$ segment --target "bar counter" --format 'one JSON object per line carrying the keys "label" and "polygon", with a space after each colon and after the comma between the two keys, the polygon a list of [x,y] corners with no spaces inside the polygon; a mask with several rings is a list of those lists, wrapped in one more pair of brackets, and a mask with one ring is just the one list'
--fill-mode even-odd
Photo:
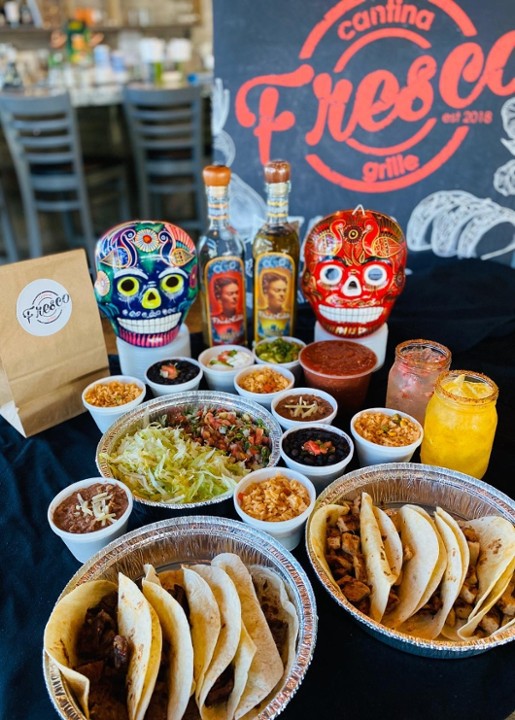
{"label": "bar counter", "polygon": [[[57,717],[46,688],[42,668],[42,640],[44,627],[58,595],[80,565],[51,531],[45,515],[52,497],[71,482],[97,474],[94,451],[101,436],[89,414],[84,414],[26,440],[2,419],[0,423],[2,502],[0,512],[0,525],[3,542],[1,628],[0,718],[50,720]],[[297,693],[281,714],[286,720],[321,717],[375,719],[505,720],[515,709],[515,645],[514,641],[470,658],[443,660],[408,654],[383,643],[365,631],[330,597],[313,573],[303,543],[292,553],[305,569],[315,592],[318,614],[318,634],[313,660]],[[482,371],[497,382],[500,390],[498,404],[499,421],[492,455],[485,481],[513,498],[515,494],[513,429],[515,425],[515,270],[499,264],[474,260],[449,261],[408,276],[406,288],[395,306],[388,323],[388,344],[384,366],[374,373],[366,402],[368,406],[384,405],[387,374],[393,360],[395,345],[406,339],[421,337],[436,340],[451,348],[453,355],[452,367]],[[309,307],[300,310],[296,335],[307,342],[313,340],[314,317]],[[155,520],[140,505],[132,514],[130,530]],[[196,357],[203,346],[199,332],[191,334],[192,356]],[[118,357],[109,355],[113,372],[118,369]],[[354,459],[349,471],[357,466]]]}

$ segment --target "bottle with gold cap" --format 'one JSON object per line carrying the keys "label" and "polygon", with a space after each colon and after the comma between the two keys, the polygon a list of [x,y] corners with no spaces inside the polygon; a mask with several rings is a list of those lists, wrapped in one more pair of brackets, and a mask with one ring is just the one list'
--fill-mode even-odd
{"label": "bottle with gold cap", "polygon": [[204,168],[203,175],[207,198],[208,228],[200,239],[198,248],[200,277],[200,290],[202,313],[203,337],[204,343],[209,346],[225,344],[246,344],[246,313],[244,245],[236,230],[229,223],[229,187],[231,175],[231,169],[222,165],[211,165]]}
{"label": "bottle with gold cap", "polygon": [[252,251],[254,263],[254,282],[253,297],[254,319],[254,340],[258,341],[267,337],[292,336],[294,332],[297,296],[297,285],[300,249],[299,235],[295,226],[288,221],[290,182],[290,164],[283,160],[274,160],[267,163],[264,168],[265,183],[267,200],[267,217],[265,223],[254,237]]}

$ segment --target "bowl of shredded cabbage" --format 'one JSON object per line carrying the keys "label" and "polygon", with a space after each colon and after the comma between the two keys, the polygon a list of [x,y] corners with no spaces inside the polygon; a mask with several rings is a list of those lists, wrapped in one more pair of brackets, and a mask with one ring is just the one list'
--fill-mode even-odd
{"label": "bowl of shredded cabbage", "polygon": [[97,447],[96,464],[102,477],[118,479],[129,487],[136,502],[151,506],[182,510],[201,507],[222,502],[232,497],[235,488],[240,479],[255,470],[276,465],[280,458],[280,438],[283,430],[270,412],[256,402],[228,393],[208,391],[196,391],[164,396],[147,401],[112,425],[102,437]]}

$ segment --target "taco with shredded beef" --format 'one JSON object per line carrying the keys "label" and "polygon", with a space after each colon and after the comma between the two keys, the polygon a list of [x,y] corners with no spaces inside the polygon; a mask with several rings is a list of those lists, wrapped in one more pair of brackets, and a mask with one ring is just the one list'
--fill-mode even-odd
{"label": "taco with shredded beef", "polygon": [[118,585],[106,580],[89,581],[78,586],[58,602],[52,612],[44,632],[44,649],[58,666],[66,682],[74,694],[86,717],[92,716],[101,720],[122,719],[143,720],[155,683],[161,655],[161,630],[157,616],[136,585],[120,572]]}
{"label": "taco with shredded beef", "polygon": [[229,575],[235,586],[241,602],[241,621],[255,646],[255,651],[250,666],[246,684],[234,714],[236,720],[251,710],[256,711],[256,707],[266,698],[282,677],[283,673],[283,663],[267,621],[256,594],[250,572],[238,556],[231,553],[222,553],[212,559],[211,565],[222,569]]}
{"label": "taco with shredded beef", "polygon": [[157,576],[164,589],[170,593],[184,609],[190,628],[191,639],[193,648],[193,683],[192,692],[196,692],[203,684],[205,675],[211,663],[222,627],[222,623],[220,609],[212,590],[206,580],[188,567],[184,566],[179,569],[160,571]]}
{"label": "taco with shredded beef", "polygon": [[228,574],[222,569],[214,566],[197,564],[189,567],[190,570],[199,574],[209,585],[219,606],[222,625],[211,662],[205,674],[202,685],[196,689],[197,706],[203,720],[229,720],[233,717],[248,679],[249,670],[256,648],[242,621],[240,599],[235,586]]}
{"label": "taco with shredded beef", "polygon": [[186,711],[194,687],[193,674],[193,649],[188,620],[182,606],[162,587],[153,565],[145,565],[145,576],[142,582],[143,593],[158,615],[163,634],[163,647],[160,670],[148,709],[148,716],[155,720],[180,720]]}
{"label": "taco with shredded beef", "polygon": [[299,623],[297,612],[295,606],[289,597],[285,583],[277,572],[268,567],[254,565],[249,568],[256,593],[284,665],[283,677],[288,676],[295,657]]}

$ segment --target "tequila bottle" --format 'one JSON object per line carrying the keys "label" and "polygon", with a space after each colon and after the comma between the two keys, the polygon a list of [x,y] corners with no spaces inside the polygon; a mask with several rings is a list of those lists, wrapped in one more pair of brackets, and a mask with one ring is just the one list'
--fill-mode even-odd
{"label": "tequila bottle", "polygon": [[200,288],[203,335],[204,343],[209,346],[225,344],[246,344],[246,319],[244,245],[236,230],[229,224],[229,186],[231,175],[230,168],[222,165],[212,165],[204,168],[203,175],[207,196],[208,226],[206,231],[201,237],[199,243]]}
{"label": "tequila bottle", "polygon": [[283,160],[274,160],[266,164],[264,170],[267,201],[267,215],[265,223],[257,233],[253,241],[254,279],[253,297],[254,319],[254,338],[256,342],[266,337],[292,336],[294,332],[297,297],[297,287],[300,247],[299,236],[296,227],[288,221],[290,182],[290,164]]}

